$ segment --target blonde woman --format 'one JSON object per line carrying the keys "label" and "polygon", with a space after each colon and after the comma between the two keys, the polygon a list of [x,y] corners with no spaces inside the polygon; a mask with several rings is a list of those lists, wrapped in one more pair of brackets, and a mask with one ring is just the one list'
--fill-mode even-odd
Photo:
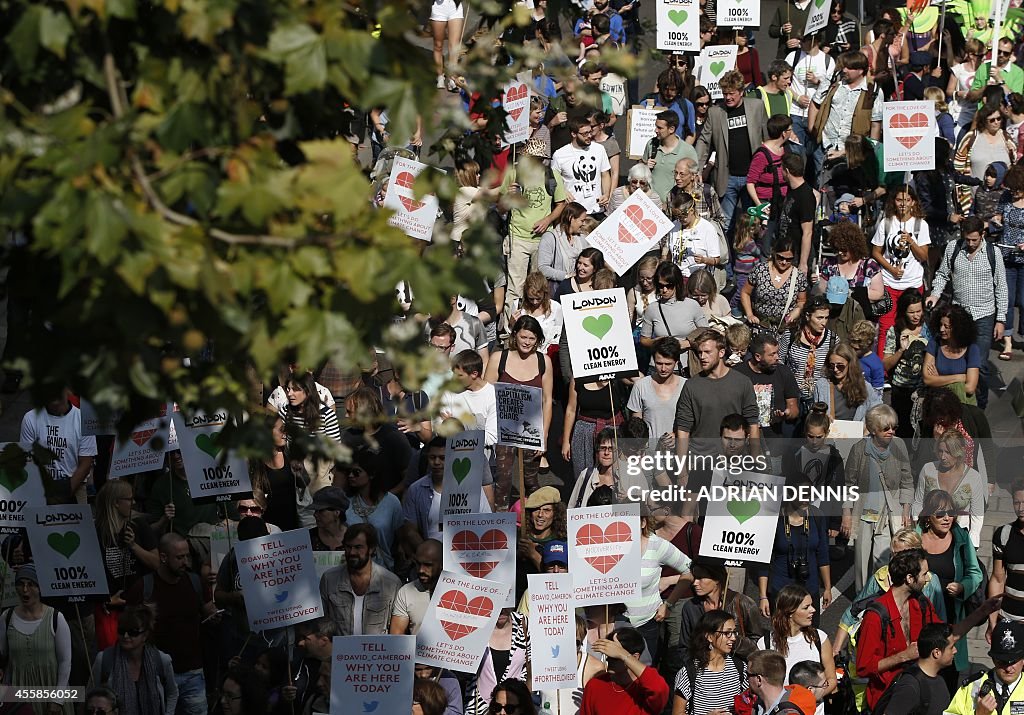
{"label": "blonde woman", "polygon": [[531,316],[537,320],[544,334],[543,344],[538,349],[546,353],[552,345],[558,345],[563,330],[563,315],[560,303],[552,300],[549,283],[543,274],[535,270],[528,275],[524,283],[523,298],[522,302],[515,301],[508,324],[513,325],[524,315]]}
{"label": "blonde woman", "polygon": [[967,466],[966,459],[967,452],[966,441],[962,434],[954,429],[944,433],[935,440],[935,461],[924,464],[919,475],[912,506],[913,514],[921,515],[926,495],[933,490],[942,490],[951,496],[959,525],[968,531],[975,548],[980,547],[980,537],[984,521],[984,503],[988,490],[984,479],[976,469]]}
{"label": "blonde woman", "polygon": [[485,193],[480,186],[481,168],[477,162],[470,160],[461,163],[455,170],[456,178],[459,188],[453,202],[453,220],[451,232],[451,241],[461,243],[462,236],[474,218],[482,217],[487,208],[477,200],[484,198]]}
{"label": "blonde woman", "polygon": [[974,116],[977,110],[977,103],[965,100],[969,93],[979,66],[984,60],[986,52],[984,43],[975,37],[965,41],[963,57],[961,63],[951,66],[951,75],[945,92],[946,96],[951,97],[949,104],[949,111],[955,121],[958,131],[972,124]]}
{"label": "blonde woman", "polygon": [[923,99],[935,102],[936,123],[940,136],[945,139],[951,146],[955,146],[956,126],[949,110],[949,106],[946,101],[946,94],[941,88],[932,86],[933,87],[926,87],[923,91]]}
{"label": "blonde woman", "polygon": [[723,317],[731,314],[731,309],[728,301],[718,293],[717,283],[711,273],[707,271],[695,271],[687,278],[687,294],[700,305],[708,320],[715,317]]}

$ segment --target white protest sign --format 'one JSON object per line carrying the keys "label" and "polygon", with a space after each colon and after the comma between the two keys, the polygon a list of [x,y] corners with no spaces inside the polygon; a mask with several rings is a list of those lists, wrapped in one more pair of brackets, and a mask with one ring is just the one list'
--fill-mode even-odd
{"label": "white protest sign", "polygon": [[314,551],[313,554],[315,568],[318,580],[329,570],[344,564],[345,551]]}
{"label": "white protest sign", "polygon": [[758,27],[761,23],[761,0],[723,0],[716,9],[718,23],[724,27]]}
{"label": "white protest sign", "polygon": [[602,251],[606,265],[620,275],[624,275],[637,261],[658,244],[659,240],[672,229],[673,223],[646,193],[638,190],[633,193],[587,237],[588,244]]}
{"label": "white protest sign", "polygon": [[504,142],[510,145],[526,141],[530,135],[530,93],[528,83],[517,78],[506,85],[502,97],[502,106],[506,114],[506,129],[504,133]]}
{"label": "white protest sign", "polygon": [[0,589],[0,608],[8,608],[16,606],[20,600],[18,596],[15,584],[15,574],[17,569],[9,566],[6,561],[0,558],[0,582],[2,582],[2,589]]}
{"label": "white protest sign", "polygon": [[219,571],[221,564],[226,557],[233,545],[238,542],[237,533],[237,522],[232,521],[226,526],[222,523],[214,526],[210,536],[211,558],[211,565],[214,572]]}
{"label": "white protest sign", "polygon": [[121,415],[120,411],[109,411],[98,407],[84,398],[80,398],[81,428],[81,436],[113,435],[117,433],[116,424]]}
{"label": "white protest sign", "polygon": [[322,616],[323,611],[319,588],[319,580],[314,565],[309,532],[305,528],[237,542],[234,547],[239,576],[250,627],[254,631],[283,627]]}
{"label": "white protest sign", "polygon": [[632,330],[626,306],[625,294],[622,288],[611,289],[563,295],[560,299],[563,309],[564,325],[570,349],[572,372],[575,378],[625,373],[637,370],[636,354],[633,343]]}
{"label": "white protest sign", "polygon": [[[515,583],[517,538],[516,531],[516,515],[510,511],[491,514],[473,514],[465,516],[450,516],[445,519],[442,532],[443,550],[443,570],[450,572],[507,584]],[[508,599],[499,605],[514,607],[514,593],[510,590]]]}
{"label": "white protest sign", "polygon": [[389,220],[390,224],[400,229],[411,237],[430,242],[438,208],[438,201],[435,195],[426,195],[419,199],[415,197],[414,186],[416,178],[427,166],[419,162],[401,157],[395,157],[383,204],[396,212]]}
{"label": "white protest sign", "polygon": [[699,552],[700,556],[736,561],[769,563],[771,559],[782,495],[785,479],[780,476],[749,472],[734,476],[723,470],[715,470],[709,489],[707,514]]}
{"label": "white protest sign", "polygon": [[528,574],[530,613],[530,629],[534,636],[531,665],[534,689],[547,690],[579,687],[577,672],[576,627],[573,588],[573,575],[569,573]]}
{"label": "white protest sign", "polygon": [[353,635],[349,636],[335,636],[332,641],[330,704],[330,715],[352,715],[353,713],[387,715],[411,710],[415,677],[415,663],[416,637],[411,635]]}
{"label": "white protest sign", "polygon": [[20,446],[16,443],[0,443],[0,452],[7,452],[0,461],[0,533],[17,533],[27,526],[26,507],[46,507],[45,491],[38,465],[29,459],[31,445]]}
{"label": "white protest sign", "polygon": [[599,507],[593,507],[568,510],[569,573],[573,576],[575,606],[596,605],[621,602],[641,597],[640,542],[640,504],[633,503]]}
{"label": "white protest sign", "polygon": [[865,422],[861,420],[833,420],[831,424],[828,436],[829,440],[833,442],[845,461],[848,458],[854,444],[865,436]]}
{"label": "white protest sign", "polygon": [[177,412],[172,416],[183,463],[193,502],[199,504],[217,501],[230,501],[246,494],[251,495],[252,489],[246,460],[232,451],[225,451],[220,443],[220,434],[231,418],[226,410],[219,410],[210,415],[200,412],[187,417]]}
{"label": "white protest sign", "polygon": [[665,109],[661,107],[648,107],[641,105],[634,105],[628,113],[627,119],[628,123],[627,136],[627,152],[630,159],[640,159],[648,142],[655,137],[655,127],[657,114]]}
{"label": "white protest sign", "polygon": [[512,586],[444,571],[440,576],[416,639],[416,662],[467,673],[475,673],[479,667],[501,608]]}
{"label": "white protest sign", "polygon": [[532,450],[545,450],[543,410],[543,388],[499,382],[495,384],[498,424],[498,444]]}
{"label": "white protest sign", "polygon": [[808,14],[803,36],[810,36],[825,28],[828,23],[832,0],[812,0],[810,10]]}
{"label": "white protest sign", "polygon": [[612,72],[607,72],[602,78],[599,85],[601,92],[609,96],[612,102],[612,113],[616,115],[621,115],[626,111],[627,105],[626,80],[621,76]]}
{"label": "white protest sign", "polygon": [[447,516],[479,513],[483,475],[486,461],[484,453],[485,432],[481,430],[471,430],[459,433],[447,440],[441,498],[440,519],[442,523]]}
{"label": "white protest sign", "polygon": [[700,47],[699,23],[700,7],[697,0],[656,0],[656,47],[661,50],[680,51],[698,51]]}
{"label": "white protest sign", "polygon": [[117,479],[134,474],[157,470],[162,467],[170,438],[170,419],[167,415],[169,404],[165,404],[160,411],[160,415],[137,425],[132,431],[127,440],[123,442],[119,437],[115,442],[108,478]]}
{"label": "white protest sign", "polygon": [[94,518],[88,505],[60,505],[44,507],[27,507],[25,511],[28,523],[28,536],[39,579],[40,592],[43,597],[63,597],[110,596]]}
{"label": "white protest sign", "polygon": [[705,47],[698,58],[696,67],[697,81],[708,90],[713,100],[723,99],[723,95],[719,84],[720,78],[727,72],[735,68],[738,49],[735,45],[719,45]]}
{"label": "white protest sign", "polygon": [[930,100],[917,101],[883,102],[883,143],[884,171],[888,172],[930,170],[935,168],[935,146],[936,126],[934,102]]}

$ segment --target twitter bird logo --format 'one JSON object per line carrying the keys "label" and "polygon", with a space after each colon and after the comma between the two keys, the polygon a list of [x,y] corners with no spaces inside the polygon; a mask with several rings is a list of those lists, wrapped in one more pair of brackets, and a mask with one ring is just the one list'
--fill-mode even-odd
{"label": "twitter bird logo", "polygon": [[275,594],[275,599],[277,603],[281,603],[285,601],[289,595],[289,591],[285,591]]}
{"label": "twitter bird logo", "polygon": [[552,657],[557,658],[559,654],[560,650],[560,646],[556,645],[551,648]]}
{"label": "twitter bird logo", "polygon": [[379,703],[378,701],[372,701],[368,702],[363,702],[363,709],[364,713],[371,713],[377,710]]}

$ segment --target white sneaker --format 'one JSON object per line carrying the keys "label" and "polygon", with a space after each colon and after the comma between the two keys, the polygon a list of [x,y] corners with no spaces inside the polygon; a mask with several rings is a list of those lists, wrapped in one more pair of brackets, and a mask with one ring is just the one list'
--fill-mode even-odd
{"label": "white sneaker", "polygon": [[446,85],[447,91],[452,92],[458,92],[459,88],[452,78],[447,78]]}
{"label": "white sneaker", "polygon": [[446,85],[446,80],[445,75],[441,74],[437,76],[436,89],[445,89]]}

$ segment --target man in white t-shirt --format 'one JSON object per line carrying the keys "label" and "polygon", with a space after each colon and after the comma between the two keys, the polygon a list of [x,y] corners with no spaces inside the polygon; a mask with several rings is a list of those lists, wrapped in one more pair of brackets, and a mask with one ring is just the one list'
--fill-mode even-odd
{"label": "man in white t-shirt", "polygon": [[793,72],[790,90],[793,100],[791,107],[792,128],[804,148],[804,153],[811,165],[809,175],[813,177],[820,169],[815,162],[815,138],[808,130],[808,119],[809,109],[814,96],[819,91],[827,92],[835,65],[835,59],[820,49],[819,44],[824,32],[819,33],[802,38],[800,48],[789,53],[785,59],[793,68]]}
{"label": "man in white t-shirt", "polygon": [[65,504],[87,502],[85,483],[91,471],[97,451],[95,436],[82,436],[81,411],[70,402],[70,391],[64,388],[56,399],[47,402],[43,408],[29,411],[24,415],[21,426],[20,441],[23,445],[39,444],[55,456],[49,464],[42,465],[53,483],[54,491],[47,496],[50,503]]}
{"label": "man in white t-shirt", "polygon": [[483,430],[485,434],[485,445],[489,448],[497,444],[497,425],[496,394],[494,386],[483,379],[483,363],[478,354],[471,350],[464,350],[455,356],[453,363],[453,375],[465,388],[462,392],[456,393],[447,392],[442,395],[440,413],[441,418],[446,419],[453,418],[458,420],[466,430]]}
{"label": "man in white t-shirt", "polygon": [[607,154],[603,146],[593,142],[593,129],[589,120],[578,116],[568,121],[572,141],[553,153],[551,165],[553,170],[561,174],[569,199],[583,205],[589,215],[603,214],[614,188],[610,164]]}

